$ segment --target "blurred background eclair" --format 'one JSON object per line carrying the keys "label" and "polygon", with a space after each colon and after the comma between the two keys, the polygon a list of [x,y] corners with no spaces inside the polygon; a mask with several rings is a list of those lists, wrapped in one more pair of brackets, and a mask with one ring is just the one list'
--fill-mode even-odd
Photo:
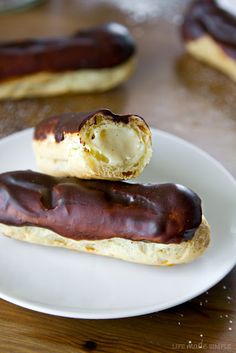
{"label": "blurred background eclair", "polygon": [[101,91],[105,91],[117,86],[127,79],[133,71],[135,60],[136,47],[133,39],[127,28],[120,24],[116,23],[110,23],[85,30],[81,30],[70,36],[66,36],[59,38],[52,38],[20,40],[11,42],[4,42],[0,43],[0,99],[12,98],[14,99],[28,97],[45,96],[49,96],[67,93],[80,93]]}
{"label": "blurred background eclair", "polygon": [[236,5],[235,1],[209,0],[196,0],[191,4],[186,13],[182,29],[182,34],[187,51],[196,58],[212,66],[221,71],[236,82]]}

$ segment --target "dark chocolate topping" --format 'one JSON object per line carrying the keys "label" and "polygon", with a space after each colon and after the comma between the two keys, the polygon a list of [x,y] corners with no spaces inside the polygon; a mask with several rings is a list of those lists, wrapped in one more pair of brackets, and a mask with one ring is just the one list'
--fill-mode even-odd
{"label": "dark chocolate topping", "polygon": [[133,38],[125,27],[116,23],[111,23],[86,30],[82,30],[73,35],[67,37],[48,39],[22,40],[0,44],[0,79],[4,79],[16,76],[30,74],[40,72],[57,72],[81,69],[96,69],[113,67],[123,63],[133,55],[135,51],[135,44]]}
{"label": "dark chocolate topping", "polygon": [[[87,121],[93,118],[97,115],[100,115],[108,117],[117,123],[121,122],[125,124],[129,124],[129,119],[132,115],[131,114],[127,115],[118,115],[114,113],[107,109],[100,109],[95,111],[90,112],[70,113],[66,113],[56,116],[50,117],[44,120],[37,125],[35,129],[34,136],[34,140],[41,140],[46,139],[48,134],[54,134],[56,142],[61,142],[64,138],[64,133],[76,133],[80,131],[80,130]],[[145,122],[143,118],[139,117],[141,119]],[[137,115],[134,116],[138,117]]]}
{"label": "dark chocolate topping", "polygon": [[0,222],[11,226],[36,226],[50,229],[63,236],[78,240],[84,239],[91,240],[107,239],[117,237],[139,241],[149,241],[159,243],[180,243],[191,239],[201,222],[202,215],[200,198],[191,190],[183,186],[169,183],[156,185],[146,184],[131,184],[123,182],[84,180],[73,178],[56,178],[31,171],[18,171],[0,174]]}
{"label": "dark chocolate topping", "polygon": [[205,34],[209,34],[215,41],[219,42],[226,51],[230,52],[234,52],[234,55],[236,55],[236,18],[226,12],[217,5],[216,1],[212,0],[197,0],[192,3],[186,14],[184,22],[182,28],[182,33],[184,40],[188,41],[189,40],[195,39]]}

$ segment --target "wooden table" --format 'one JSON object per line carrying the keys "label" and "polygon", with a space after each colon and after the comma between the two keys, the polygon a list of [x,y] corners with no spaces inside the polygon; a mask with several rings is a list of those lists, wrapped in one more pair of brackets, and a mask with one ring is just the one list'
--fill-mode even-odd
{"label": "wooden table", "polygon": [[[33,36],[45,36],[66,34],[80,28],[108,21],[116,20],[127,25],[131,30],[139,45],[139,62],[135,75],[123,86],[110,92],[102,94],[78,95],[38,99],[29,99],[15,102],[7,101],[0,103],[0,137],[33,125],[43,118],[56,112],[75,110],[87,110],[99,107],[108,107],[117,112],[133,112],[144,116],[151,125],[175,134],[198,145],[220,161],[236,177],[236,86],[224,76],[186,56],[179,38],[177,25],[181,19],[182,11],[188,0],[152,0],[123,1],[105,0],[101,1],[91,0],[52,0],[26,12],[7,14],[0,17],[0,38],[5,40]],[[33,352],[120,352],[179,352],[188,351],[220,352],[236,352],[236,297],[235,268],[226,278],[213,288],[199,297],[184,304],[162,312],[140,317],[115,320],[78,320],[55,317],[27,310],[0,300],[0,353]]]}

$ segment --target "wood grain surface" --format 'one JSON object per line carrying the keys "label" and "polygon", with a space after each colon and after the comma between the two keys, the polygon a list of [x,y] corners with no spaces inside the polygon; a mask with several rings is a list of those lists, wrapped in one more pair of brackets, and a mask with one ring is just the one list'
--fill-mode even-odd
{"label": "wood grain surface", "polygon": [[[37,99],[27,99],[13,102],[9,100],[0,103],[0,137],[36,124],[45,117],[54,113],[77,110],[84,111],[100,107],[108,107],[119,113],[131,112],[143,115],[152,126],[175,134],[201,147],[221,162],[236,177],[236,85],[221,74],[197,62],[185,54],[179,36],[178,25],[188,0],[126,0],[99,0],[50,0],[33,9],[23,12],[5,14],[0,16],[0,40],[30,37],[68,34],[78,29],[109,21],[118,21],[128,26],[138,43],[138,66],[134,76],[126,83],[117,89],[103,94],[75,95]],[[57,352],[164,352],[221,352],[236,353],[236,304],[235,300],[236,286],[235,268],[224,280],[204,294],[180,306],[147,316],[115,320],[78,320],[55,317],[27,310],[1,300],[0,305],[0,353]]]}

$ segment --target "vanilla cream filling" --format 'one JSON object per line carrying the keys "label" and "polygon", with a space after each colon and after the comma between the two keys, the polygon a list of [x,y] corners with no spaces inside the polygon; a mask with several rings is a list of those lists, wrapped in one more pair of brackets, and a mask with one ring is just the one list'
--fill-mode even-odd
{"label": "vanilla cream filling", "polygon": [[105,157],[104,160],[108,163],[114,165],[119,165],[126,164],[135,163],[139,161],[144,152],[144,145],[137,132],[133,129],[124,125],[116,125],[112,124],[107,126],[101,126],[95,129],[91,138],[90,145],[91,149],[98,155]]}

